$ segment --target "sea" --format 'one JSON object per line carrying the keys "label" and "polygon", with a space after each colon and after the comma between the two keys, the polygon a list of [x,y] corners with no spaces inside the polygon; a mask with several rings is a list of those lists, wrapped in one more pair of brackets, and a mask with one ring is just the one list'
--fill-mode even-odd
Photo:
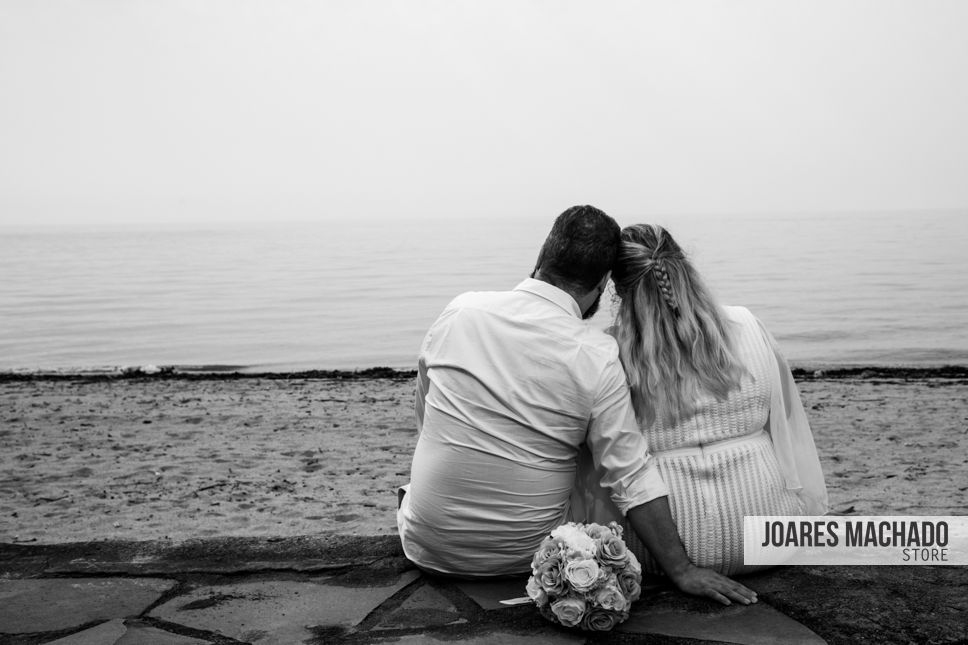
{"label": "sea", "polygon": [[[100,225],[0,229],[0,372],[97,372],[142,367],[173,367],[179,370],[265,372],[376,368],[414,369],[423,335],[445,305],[460,292],[510,289],[529,274],[554,216],[468,218],[458,215],[433,219],[380,217],[293,222]],[[671,230],[721,302],[748,306],[772,331],[790,362],[797,366],[968,366],[968,211],[891,211],[887,212],[675,215],[648,219]],[[600,312],[589,324],[607,328],[614,313],[608,291]]]}

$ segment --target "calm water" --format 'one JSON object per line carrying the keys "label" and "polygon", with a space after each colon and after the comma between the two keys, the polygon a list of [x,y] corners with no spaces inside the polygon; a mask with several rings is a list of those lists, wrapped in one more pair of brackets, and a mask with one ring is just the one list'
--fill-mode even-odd
{"label": "calm water", "polygon": [[[38,232],[0,230],[0,370],[95,369],[135,365],[226,366],[263,370],[358,368],[376,366],[412,368],[424,332],[447,302],[460,291],[510,288],[528,274],[553,217],[521,220],[383,221],[142,230],[84,229]],[[724,303],[747,305],[770,327],[794,364],[968,364],[968,212],[777,216],[683,216],[654,219],[674,232]],[[592,323],[608,324],[607,306]]]}

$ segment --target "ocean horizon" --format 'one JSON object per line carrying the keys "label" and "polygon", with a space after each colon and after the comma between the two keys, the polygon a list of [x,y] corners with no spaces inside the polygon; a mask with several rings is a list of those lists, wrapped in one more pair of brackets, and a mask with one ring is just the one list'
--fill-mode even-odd
{"label": "ocean horizon", "polygon": [[[509,289],[528,276],[553,217],[408,220],[381,219],[327,222],[94,227],[0,230],[0,300],[3,312],[0,328],[0,372],[105,371],[148,366],[207,371],[257,371],[354,370],[375,367],[413,369],[424,332],[451,298],[464,291]],[[721,302],[747,306],[768,326],[792,364],[799,366],[919,366],[968,365],[968,259],[968,213],[960,211],[906,212],[875,213],[688,215],[649,218],[667,227],[685,249]],[[612,318],[609,289],[599,313],[589,324],[607,328]]]}

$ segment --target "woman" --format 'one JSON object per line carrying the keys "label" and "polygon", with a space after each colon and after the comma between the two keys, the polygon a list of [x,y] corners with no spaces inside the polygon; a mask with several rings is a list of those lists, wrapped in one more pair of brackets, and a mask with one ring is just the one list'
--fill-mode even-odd
{"label": "woman", "polygon": [[[815,447],[790,369],[777,350],[774,339],[746,308],[719,306],[675,240],[659,225],[635,225],[623,229],[621,250],[612,277],[619,303],[614,331],[638,420],[670,492],[669,503],[686,551],[693,563],[729,575],[754,570],[743,564],[743,518],[747,515],[823,515],[827,509],[826,490]],[[577,515],[584,511],[586,520],[601,522],[616,518],[618,512],[597,484],[598,477],[584,459],[579,472],[579,494],[575,499]],[[632,530],[624,532],[629,546],[652,571],[658,571]]]}

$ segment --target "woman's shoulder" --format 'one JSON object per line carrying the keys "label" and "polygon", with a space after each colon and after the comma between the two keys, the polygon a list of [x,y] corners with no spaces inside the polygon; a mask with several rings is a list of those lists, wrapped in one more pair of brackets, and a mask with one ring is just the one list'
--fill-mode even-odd
{"label": "woman's shoulder", "polygon": [[729,320],[735,325],[743,329],[740,333],[743,337],[750,339],[757,339],[757,342],[762,341],[771,347],[776,345],[771,334],[758,317],[745,307],[739,306],[729,306],[724,309]]}
{"label": "woman's shoulder", "polygon": [[765,332],[765,328],[762,323],[748,308],[741,306],[723,306],[725,317],[735,326],[742,328],[745,334],[749,334],[753,336],[762,336]]}
{"label": "woman's shoulder", "polygon": [[727,318],[733,321],[738,322],[755,323],[757,319],[747,307],[736,305],[723,305],[722,309]]}

